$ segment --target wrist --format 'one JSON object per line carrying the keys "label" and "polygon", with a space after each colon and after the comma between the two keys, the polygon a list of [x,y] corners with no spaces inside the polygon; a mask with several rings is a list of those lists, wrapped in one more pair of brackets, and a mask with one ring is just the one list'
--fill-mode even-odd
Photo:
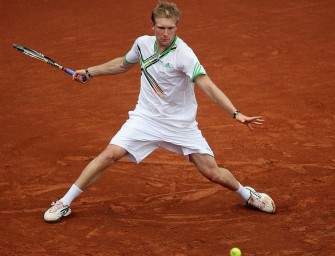
{"label": "wrist", "polygon": [[93,77],[89,71],[87,67],[85,70],[86,75],[90,78],[92,78]]}
{"label": "wrist", "polygon": [[240,113],[240,110],[237,110],[233,112],[232,116],[235,120],[236,116]]}

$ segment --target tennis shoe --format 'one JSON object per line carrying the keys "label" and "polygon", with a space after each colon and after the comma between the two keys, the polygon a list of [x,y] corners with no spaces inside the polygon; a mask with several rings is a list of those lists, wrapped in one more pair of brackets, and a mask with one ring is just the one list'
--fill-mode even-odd
{"label": "tennis shoe", "polygon": [[255,191],[253,188],[249,187],[244,187],[250,191],[250,196],[247,202],[247,205],[251,206],[264,212],[269,213],[274,213],[276,209],[275,204],[271,197],[268,195],[264,193],[260,193]]}
{"label": "tennis shoe", "polygon": [[47,222],[56,222],[61,220],[62,218],[68,216],[69,214],[70,216],[71,210],[68,205],[64,205],[63,202],[59,201],[56,201],[51,204],[52,207],[45,212],[44,216],[44,220]]}

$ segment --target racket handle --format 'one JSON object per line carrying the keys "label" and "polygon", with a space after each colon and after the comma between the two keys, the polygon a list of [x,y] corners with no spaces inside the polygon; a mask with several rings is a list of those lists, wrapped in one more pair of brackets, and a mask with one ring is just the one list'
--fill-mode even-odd
{"label": "racket handle", "polygon": [[[72,70],[68,68],[64,68],[64,72],[69,73],[67,74],[73,75],[75,72]],[[84,76],[82,76],[82,81],[85,82],[86,82],[87,78]]]}

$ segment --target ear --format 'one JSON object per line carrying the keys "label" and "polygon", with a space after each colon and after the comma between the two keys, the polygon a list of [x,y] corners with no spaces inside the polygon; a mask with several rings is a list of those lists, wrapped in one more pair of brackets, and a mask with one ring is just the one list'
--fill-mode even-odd
{"label": "ear", "polygon": [[151,21],[151,26],[153,31],[154,29],[155,24]]}

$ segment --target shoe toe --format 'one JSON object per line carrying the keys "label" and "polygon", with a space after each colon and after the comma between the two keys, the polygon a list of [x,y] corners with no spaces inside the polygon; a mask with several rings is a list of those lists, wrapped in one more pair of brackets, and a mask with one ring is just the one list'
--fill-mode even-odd
{"label": "shoe toe", "polygon": [[274,202],[271,197],[266,194],[262,194],[262,200],[265,204],[265,206],[263,210],[268,213],[275,213],[276,209],[275,203]]}
{"label": "shoe toe", "polygon": [[50,213],[50,210],[49,210],[45,212],[44,215],[44,220],[47,222],[54,222],[58,220],[58,218],[55,218],[55,214]]}

